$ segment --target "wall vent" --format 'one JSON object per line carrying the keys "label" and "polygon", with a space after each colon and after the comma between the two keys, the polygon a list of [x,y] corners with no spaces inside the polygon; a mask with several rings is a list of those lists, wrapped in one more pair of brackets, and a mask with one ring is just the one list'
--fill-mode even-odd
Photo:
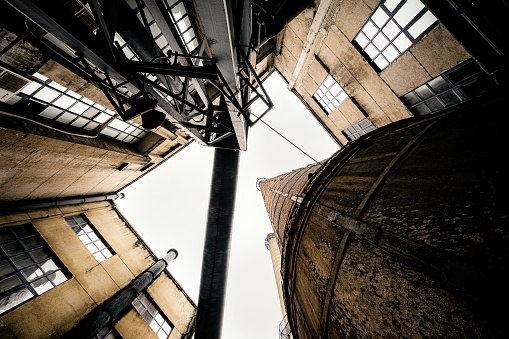
{"label": "wall vent", "polygon": [[30,80],[16,74],[5,69],[0,67],[0,101],[6,102],[10,99],[16,94],[20,92],[24,87],[30,83]]}

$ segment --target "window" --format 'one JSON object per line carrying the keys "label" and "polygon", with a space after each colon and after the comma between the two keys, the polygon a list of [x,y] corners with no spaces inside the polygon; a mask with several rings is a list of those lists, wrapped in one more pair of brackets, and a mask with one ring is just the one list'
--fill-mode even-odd
{"label": "window", "polygon": [[431,12],[418,0],[386,0],[381,3],[368,20],[354,39],[357,46],[361,51],[380,71],[384,69],[404,52],[419,40],[435,26],[438,22]]}
{"label": "window", "polygon": [[99,262],[101,262],[112,256],[112,252],[108,249],[104,243],[98,236],[87,221],[82,215],[77,215],[73,216],[64,217],[66,221],[87,248]]}
{"label": "window", "polygon": [[0,314],[22,303],[51,289],[67,280],[70,275],[31,224],[0,229]]}
{"label": "window", "polygon": [[167,321],[163,315],[159,310],[154,303],[150,301],[146,295],[142,291],[137,297],[132,303],[132,304],[138,312],[145,320],[150,326],[158,336],[159,338],[164,339],[168,338],[172,328],[169,321]]}
{"label": "window", "polygon": [[469,99],[468,95],[461,87],[475,82],[477,75],[483,73],[482,69],[471,58],[463,63],[444,73],[402,96],[401,99],[415,115],[424,115],[438,112],[448,107],[453,106]]}
{"label": "window", "polygon": [[329,114],[340,106],[348,97],[344,91],[339,85],[332,77],[331,75],[328,75],[314,94],[313,96],[323,109]]}
{"label": "window", "polygon": [[36,73],[32,79],[34,80],[18,94],[12,97],[7,103],[22,108],[28,108],[27,111],[31,113],[47,119],[55,120],[61,123],[70,125],[74,127],[89,131],[99,130],[99,134],[113,139],[132,144],[136,143],[144,137],[147,133],[140,125],[130,121],[123,121],[118,117],[114,118],[116,113],[68,89],[40,74]]}
{"label": "window", "polygon": [[342,131],[344,135],[348,138],[349,142],[357,139],[361,136],[370,132],[371,131],[375,130],[376,128],[371,122],[369,119],[366,118],[364,119]]}
{"label": "window", "polygon": [[[185,6],[184,1],[180,0],[166,0],[162,2],[166,8],[173,24],[180,37],[183,44],[187,50],[182,52],[190,54],[194,52],[199,45],[195,32]],[[168,51],[172,49],[156,22],[149,11],[146,7],[138,7],[138,4],[142,4],[133,0],[127,0],[132,9],[136,11],[141,23],[145,25],[144,19],[141,14],[141,8],[143,10],[150,32],[155,42],[164,53],[166,55]],[[176,49],[174,45],[173,49]]]}
{"label": "window", "polygon": [[116,331],[108,326],[105,326],[100,332],[93,337],[93,339],[115,339],[120,338]]}

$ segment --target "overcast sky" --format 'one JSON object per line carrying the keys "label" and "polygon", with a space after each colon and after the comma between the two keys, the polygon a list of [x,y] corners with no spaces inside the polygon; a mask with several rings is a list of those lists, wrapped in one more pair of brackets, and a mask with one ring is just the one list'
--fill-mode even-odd
{"label": "overcast sky", "polygon": [[[241,153],[240,164],[230,258],[229,274],[222,337],[226,339],[251,338],[279,338],[278,326],[282,318],[269,251],[265,247],[265,237],[273,231],[261,195],[255,186],[257,178],[270,178],[310,164],[312,160],[260,122],[248,131],[248,150]],[[125,190],[126,198],[117,201],[121,211],[127,218],[155,253],[161,258],[172,247],[179,251],[179,257],[169,265],[169,270],[197,304],[198,298],[202,258],[214,149],[193,143]],[[275,105],[263,120],[273,127],[318,161],[328,158],[339,148],[315,119],[288,89],[286,83],[275,73],[263,83]],[[263,105],[254,105],[253,112],[258,115],[264,110]]]}

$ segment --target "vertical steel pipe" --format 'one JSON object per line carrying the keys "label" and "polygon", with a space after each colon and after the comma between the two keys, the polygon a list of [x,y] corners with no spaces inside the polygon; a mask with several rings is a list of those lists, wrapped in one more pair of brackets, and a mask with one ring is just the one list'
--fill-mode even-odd
{"label": "vertical steel pipe", "polygon": [[222,326],[228,270],[228,266],[236,189],[240,151],[215,148],[215,152],[206,233],[204,248],[199,296],[197,313],[195,339],[203,338],[212,339],[221,337]]}

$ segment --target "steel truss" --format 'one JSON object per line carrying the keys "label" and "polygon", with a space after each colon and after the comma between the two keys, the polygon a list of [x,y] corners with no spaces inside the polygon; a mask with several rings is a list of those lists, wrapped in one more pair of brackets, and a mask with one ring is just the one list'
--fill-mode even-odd
{"label": "steel truss", "polygon": [[[76,67],[85,71],[103,92],[122,119],[127,120],[134,118],[133,110],[126,109],[126,105],[133,107],[139,98],[148,98],[155,102],[153,109],[164,113],[167,119],[202,145],[239,150],[246,150],[248,127],[252,126],[271,109],[273,105],[250,61],[255,50],[251,45],[251,3],[247,0],[235,9],[229,1],[215,0],[196,0],[196,6],[207,36],[195,51],[189,51],[169,13],[167,5],[163,0],[113,0],[104,2],[102,7],[97,0],[88,0],[88,5],[98,28],[94,33],[58,0],[7,0],[7,2],[60,42],[52,46]],[[155,42],[148,25],[147,9],[172,49],[165,54]],[[139,60],[129,60],[114,39],[117,33],[137,56]],[[255,121],[250,118],[250,107],[259,98],[267,108]],[[204,56],[207,40],[216,42],[208,45],[213,57]],[[132,94],[127,96],[120,92],[121,87],[126,89]],[[233,13],[242,19],[233,18]],[[219,105],[212,102],[219,99]],[[214,87],[217,91],[209,91]],[[210,94],[216,92],[220,96]],[[137,9],[132,9],[134,3]],[[191,84],[194,90],[189,90]]]}

